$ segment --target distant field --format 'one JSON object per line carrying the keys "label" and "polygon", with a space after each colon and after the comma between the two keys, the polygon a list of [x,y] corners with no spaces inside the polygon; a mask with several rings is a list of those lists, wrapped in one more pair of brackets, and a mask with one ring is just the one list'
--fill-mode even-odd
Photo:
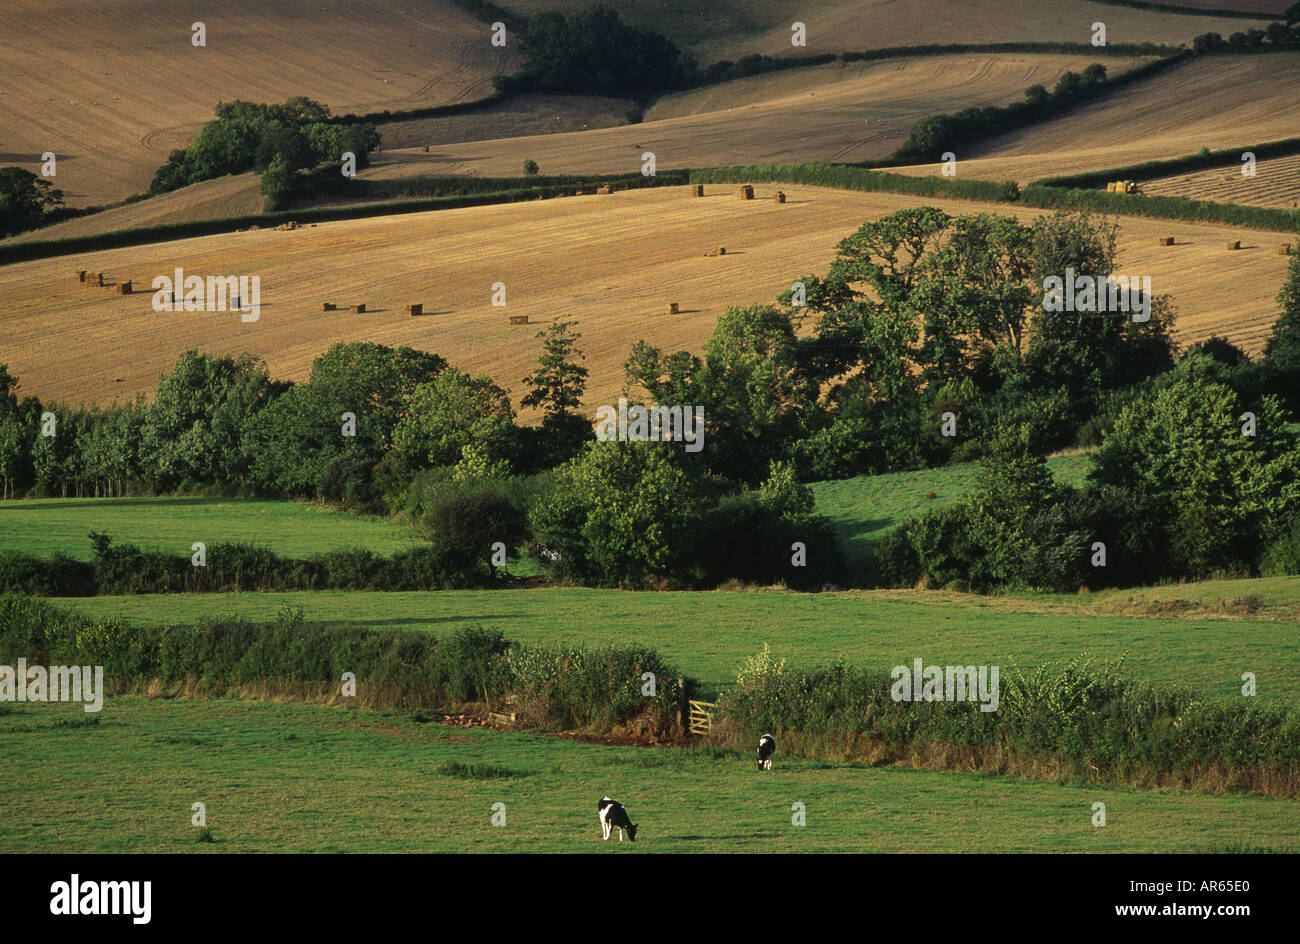
{"label": "distant field", "polygon": [[[1300,98],[1294,94],[1300,83],[1300,52],[1261,55],[1213,57],[1195,60],[1069,112],[1059,118],[996,137],[975,146],[969,154],[958,154],[958,175],[981,179],[1030,181],[1188,155],[1206,147],[1217,150],[1300,136]],[[917,165],[899,172],[927,175],[938,173],[937,165]]]}
{"label": "distant field", "polygon": [[260,176],[251,172],[205,181],[171,192],[24,233],[0,242],[4,244],[88,236],[132,228],[214,219],[262,213],[266,197],[260,192]]}
{"label": "distant field", "polygon": [[1210,201],[1284,209],[1293,209],[1300,206],[1300,154],[1257,161],[1255,177],[1243,177],[1241,165],[1190,172],[1142,182],[1141,189],[1146,194],[1160,196],[1177,196]]}
{"label": "distant field", "polygon": [[[868,768],[779,758],[774,771],[757,776],[748,755],[706,749],[611,747],[550,737],[414,723],[409,712],[384,713],[299,704],[111,698],[96,717],[68,705],[6,707],[0,717],[0,754],[6,758],[0,785],[0,853],[13,854],[73,848],[86,853],[447,852],[1056,852],[1213,852],[1248,844],[1279,851],[1300,851],[1300,824],[1293,802],[1274,799],[1052,784],[955,773],[925,773],[897,767]],[[606,793],[624,801],[639,829],[637,843],[602,842],[594,805]],[[448,764],[489,765],[508,777],[466,780],[437,773]],[[190,820],[193,803],[202,801],[215,843],[199,844]],[[1100,830],[1090,823],[1093,802],[1106,803],[1108,824]],[[792,826],[791,805],[805,803],[806,826]],[[505,803],[505,826],[490,825],[495,803]],[[57,721],[78,724],[93,716],[95,726],[55,727]]]}
{"label": "distant field", "polygon": [[[447,0],[408,3],[401,0],[373,0],[360,5],[343,0],[220,0],[180,14],[170,0],[126,0],[88,5],[75,0],[7,0],[0,49],[5,71],[0,80],[0,160],[39,172],[42,152],[53,151],[59,159],[56,184],[72,207],[114,201],[144,190],[172,149],[186,146],[218,102],[239,99],[267,102],[304,94],[342,113],[431,106],[490,94],[492,74],[513,69],[513,50],[490,46],[490,27]],[[207,47],[191,45],[191,22],[207,25]]]}
{"label": "distant field", "polygon": [[251,543],[287,556],[303,558],[326,551],[362,547],[379,554],[391,554],[419,542],[415,530],[375,518],[363,518],[318,506],[298,502],[197,498],[123,498],[23,500],[0,502],[0,550],[14,549],[46,557],[57,552],[88,561],[92,556],[88,533],[92,530],[107,534],[119,542],[189,556],[194,541]]}
{"label": "distant field", "polygon": [[[730,185],[709,185],[703,200],[678,187],[324,223],[296,230],[233,233],[0,266],[0,359],[21,382],[20,394],[71,402],[108,403],[151,392],[158,378],[189,347],[215,354],[257,353],[277,378],[303,381],[313,359],[335,342],[363,340],[435,351],[463,370],[489,373],[517,396],[541,349],[537,333],[553,319],[577,320],[590,373],[586,409],[615,402],[624,385],[623,366],[635,341],[698,352],[727,306],[770,302],[798,276],[826,272],[838,242],[866,221],[906,207],[930,204],[954,214],[996,211],[1030,222],[1041,213],[1011,206],[767,184],[757,187],[758,200],[741,202]],[[1275,300],[1288,260],[1275,254],[1279,235],[1225,226],[1122,218],[1118,248],[1122,274],[1150,274],[1155,294],[1171,293],[1180,313],[1174,336],[1184,345],[1218,333],[1257,355],[1278,315]],[[261,320],[247,324],[231,313],[153,313],[148,285],[179,266],[187,273],[261,276]],[[146,291],[125,297],[78,283],[77,269],[105,272],[110,283],[131,278]],[[367,314],[319,311],[326,301],[368,304]],[[492,284],[507,283],[507,310],[491,306]],[[405,318],[401,309],[412,301],[424,304],[425,317]],[[1223,247],[1227,238],[1242,239],[1245,250],[1229,254]],[[670,300],[680,303],[682,314],[669,318],[662,313]],[[510,326],[507,315],[529,315],[528,326]],[[1175,247],[1157,247],[1157,235],[1175,235]],[[771,199],[779,186],[790,198],[781,206]],[[720,245],[728,249],[726,256],[705,257]]]}
{"label": "distant field", "polygon": [[[636,592],[583,589],[452,591],[428,593],[374,593],[347,591],[149,595],[64,599],[61,603],[94,616],[117,615],[138,626],[196,622],[206,616],[230,614],[256,621],[271,620],[283,604],[302,606],[307,618],[342,626],[412,629],[445,633],[471,622],[498,629],[511,639],[604,645],[612,640],[652,645],[710,692],[733,684],[736,666],[769,642],[775,654],[805,667],[837,659],[883,670],[920,656],[929,661],[1034,666],[1088,653],[1097,658],[1120,658],[1138,675],[1155,681],[1196,686],[1221,694],[1238,693],[1243,670],[1259,675],[1261,697],[1297,698],[1300,688],[1300,577],[1228,582],[1207,591],[1197,585],[1096,595],[1056,598],[985,597],[942,591],[868,591],[810,594],[782,592]],[[1262,604],[1256,613],[1236,602],[1253,596]]]}
{"label": "distant field", "polygon": [[[647,3],[642,0],[608,0],[626,21],[661,31],[706,63],[718,59],[735,59],[754,52],[772,55],[835,53],[906,45],[1032,41],[1090,41],[1093,21],[1106,22],[1109,42],[1189,43],[1198,34],[1215,30],[1223,34],[1266,26],[1268,22],[1137,9],[1077,0],[908,0],[826,0],[800,8],[784,0],[714,0],[705,6],[689,3]],[[504,6],[524,14],[553,8],[572,12],[588,7],[586,0],[512,0]],[[1291,0],[1214,0],[1210,7],[1253,9],[1253,4],[1286,5]],[[791,24],[797,20],[807,26],[807,48],[797,49],[791,47]]]}
{"label": "distant field", "polygon": [[1080,70],[1102,57],[1115,72],[1134,66],[1141,60],[1081,55],[979,54],[892,60],[863,64],[839,64],[741,80],[665,99],[649,110],[645,123],[560,134],[511,136],[493,140],[440,145],[432,156],[421,150],[384,152],[374,166],[358,176],[380,178],[442,173],[499,176],[517,174],[524,159],[536,159],[543,173],[638,173],[644,151],[654,152],[658,168],[820,161],[856,161],[887,158],[906,138],[913,122],[934,113],[1022,100],[1024,87],[1040,82],[1051,86],[1062,71]]}
{"label": "distant field", "polygon": [[[971,462],[930,469],[812,483],[818,514],[827,516],[834,523],[842,546],[852,565],[860,565],[872,545],[887,533],[912,516],[950,504],[974,488],[978,478],[978,466]],[[1090,465],[1087,452],[1052,456],[1048,462],[1059,482],[1075,486],[1081,485]],[[933,499],[926,497],[931,491],[936,495]]]}

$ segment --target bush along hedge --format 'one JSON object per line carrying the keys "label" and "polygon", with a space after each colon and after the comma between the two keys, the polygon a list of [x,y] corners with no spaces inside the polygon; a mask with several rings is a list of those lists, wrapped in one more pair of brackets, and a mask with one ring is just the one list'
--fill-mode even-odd
{"label": "bush along hedge", "polygon": [[939,177],[914,177],[866,169],[861,167],[825,163],[752,165],[691,170],[689,182],[694,184],[772,182],[810,185],[869,192],[889,192],[990,202],[1009,202],[1017,199],[1019,188],[1015,183]]}
{"label": "bush along hedge", "polygon": [[[902,674],[835,664],[812,669],[791,668],[765,650],[738,670],[736,688],[722,695],[719,709],[724,739],[748,747],[763,732],[773,732],[784,752],[827,759],[910,764],[918,767],[975,769],[997,774],[1022,774],[1048,780],[1142,786],[1177,786],[1214,792],[1237,790],[1291,798],[1300,793],[1300,709],[1241,697],[1205,697],[1202,693],[1145,683],[1122,672],[1118,663],[1096,664],[1084,658],[1027,672],[1014,665],[1001,666],[995,686],[992,666],[987,667],[988,691],[997,691],[994,699],[968,693],[967,700],[895,700],[895,694],[904,695]],[[909,692],[914,665],[905,666]]]}
{"label": "bush along hedge", "polygon": [[1111,214],[1163,219],[1220,223],[1281,232],[1300,232],[1300,211],[1193,200],[1188,198],[1107,193],[1101,190],[1087,189],[1064,189],[1035,183],[1026,187],[1020,195],[1020,202],[1025,206],[1049,209],[1090,210]]}
{"label": "bush along hedge", "polygon": [[386,557],[365,549],[335,550],[302,560],[283,557],[268,549],[240,543],[213,543],[191,556],[141,549],[131,544],[115,544],[109,536],[92,533],[93,562],[82,562],[60,554],[47,559],[12,551],[0,552],[0,592],[58,596],[147,593],[341,589],[409,591],[492,586],[510,578],[499,576],[486,558],[472,558],[436,543],[416,546]]}
{"label": "bush along hedge", "polygon": [[471,704],[487,709],[517,706],[520,722],[539,728],[604,732],[617,729],[667,736],[680,732],[682,684],[677,671],[653,650],[635,645],[598,648],[527,646],[506,640],[500,632],[470,625],[441,636],[404,630],[329,626],[306,621],[300,609],[285,607],[273,622],[257,624],[230,617],[207,619],[195,626],[132,628],[119,618],[92,619],[27,596],[0,596],[0,664],[13,665],[22,657],[31,665],[102,665],[108,693],[147,692],[205,696],[266,695],[339,699],[344,672],[356,676],[356,704],[371,707],[451,708]]}

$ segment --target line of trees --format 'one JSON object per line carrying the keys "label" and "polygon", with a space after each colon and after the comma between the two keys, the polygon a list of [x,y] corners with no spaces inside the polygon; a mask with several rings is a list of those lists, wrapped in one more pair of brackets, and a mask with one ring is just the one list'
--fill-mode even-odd
{"label": "line of trees", "polygon": [[[87,495],[206,490],[326,499],[368,511],[402,514],[434,542],[486,559],[495,543],[529,546],[567,580],[607,585],[714,585],[732,577],[813,586],[842,581],[843,565],[829,525],[815,514],[804,482],[984,459],[991,467],[982,493],[936,520],[910,524],[882,548],[872,581],[893,584],[960,581],[983,589],[1016,584],[1060,587],[1292,565],[1298,507],[1289,486],[1298,448],[1285,420],[1300,404],[1300,256],[1292,260],[1279,302],[1283,309],[1263,358],[1254,363],[1224,339],[1213,339],[1178,357],[1169,332],[1176,316],[1167,296],[1147,295],[1145,321],[1127,310],[1047,311],[1043,306],[1045,280],[1072,270],[1104,282],[1115,270],[1116,223],[1084,214],[1055,213],[1028,224],[986,212],[957,217],[921,206],[868,222],[841,242],[828,272],[801,277],[773,304],[728,309],[698,355],[636,342],[624,367],[630,401],[703,409],[708,442],[698,453],[673,442],[596,442],[583,400],[587,375],[574,323],[559,320],[540,334],[542,353],[518,405],[543,412],[540,425],[520,425],[510,393],[489,377],[466,374],[433,353],[359,342],[334,346],[317,359],[305,384],[277,383],[258,360],[186,352],[158,382],[152,402],[86,410],[16,398],[16,380],[0,368],[0,473],[4,494]],[[1054,488],[1041,459],[1054,449],[1101,444],[1091,487],[1076,495]],[[1091,566],[1086,548],[1104,541],[1114,562],[1108,571]],[[1166,541],[1167,555],[1150,553],[1156,539]]]}

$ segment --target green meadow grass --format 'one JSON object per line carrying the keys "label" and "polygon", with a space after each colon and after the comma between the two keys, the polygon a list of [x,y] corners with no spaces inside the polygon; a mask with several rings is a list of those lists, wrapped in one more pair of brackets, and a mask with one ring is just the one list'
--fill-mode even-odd
{"label": "green meadow grass", "polygon": [[[938,468],[812,483],[817,512],[831,520],[851,568],[861,568],[873,544],[910,517],[951,504],[977,486],[978,464],[960,463]],[[1075,486],[1081,485],[1089,468],[1090,453],[1079,452],[1053,456],[1047,461],[1058,481]],[[930,493],[936,494],[934,499],[925,497]]]}
{"label": "green meadow grass", "polygon": [[[1271,578],[1163,588],[1055,598],[988,597],[944,591],[864,591],[810,594],[787,592],[636,592],[577,588],[383,593],[344,591],[147,595],[63,599],[57,602],[95,616],[119,615],[133,625],[193,624],[205,617],[228,614],[259,621],[271,619],[282,605],[302,606],[307,619],[340,625],[445,633],[471,622],[498,629],[511,639],[531,643],[550,641],[593,644],[637,642],[653,646],[709,693],[733,684],[736,666],[768,642],[776,655],[804,667],[841,658],[850,663],[887,669],[919,657],[929,662],[1034,666],[1087,654],[1100,658],[1125,657],[1125,665],[1151,681],[1199,686],[1221,695],[1239,692],[1243,671],[1257,673],[1260,697],[1300,697],[1300,627],[1293,605],[1300,597],[1300,578]],[[1259,600],[1263,608],[1248,619],[1219,604],[1245,597]],[[1151,605],[1172,615],[1145,615]]]}
{"label": "green meadow grass", "polygon": [[[1300,852],[1300,821],[1293,801],[1235,795],[1212,795],[1051,784],[966,774],[809,762],[779,756],[772,772],[758,774],[749,755],[704,748],[612,747],[538,735],[415,723],[410,713],[232,700],[110,698],[95,725],[57,727],[56,721],[84,716],[76,705],[18,705],[0,711],[0,754],[6,761],[0,784],[0,853],[76,851],[80,853],[459,852],[1084,852],[1108,853],[1214,851],[1242,845]],[[595,803],[605,793],[623,801],[640,829],[636,844],[601,841]],[[200,844],[190,809],[204,802],[213,842]],[[1095,802],[1106,804],[1106,827],[1090,825]],[[806,826],[792,825],[794,803],[805,804]],[[496,803],[505,803],[505,826],[490,825]]]}
{"label": "green meadow grass", "polygon": [[17,550],[44,557],[59,552],[87,561],[93,556],[88,535],[92,530],[109,535],[117,542],[189,556],[195,540],[211,545],[222,542],[256,544],[286,556],[301,558],[327,551],[363,547],[384,555],[406,549],[419,540],[413,528],[375,518],[359,517],[320,506],[288,501],[187,497],[13,500],[0,502],[0,550]]}

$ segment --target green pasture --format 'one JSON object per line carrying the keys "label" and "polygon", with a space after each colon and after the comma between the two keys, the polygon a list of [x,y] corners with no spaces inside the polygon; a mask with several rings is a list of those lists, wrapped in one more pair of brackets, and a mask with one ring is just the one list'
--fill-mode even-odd
{"label": "green pasture", "polygon": [[[97,716],[70,704],[0,706],[0,754],[6,761],[0,784],[0,853],[75,851],[79,853],[460,852],[1062,852],[1133,853],[1236,850],[1244,846],[1300,852],[1300,822],[1292,800],[1063,785],[964,774],[812,762],[780,757],[773,771],[758,774],[749,756],[711,748],[611,747],[545,736],[417,723],[409,713],[233,700],[110,698]],[[606,793],[623,801],[640,829],[636,844],[601,841],[595,802]],[[213,843],[198,843],[191,808],[204,802]],[[1107,826],[1091,825],[1095,802],[1106,803]],[[504,803],[505,825],[492,826],[493,804]],[[806,826],[792,824],[795,803],[804,804]]]}

